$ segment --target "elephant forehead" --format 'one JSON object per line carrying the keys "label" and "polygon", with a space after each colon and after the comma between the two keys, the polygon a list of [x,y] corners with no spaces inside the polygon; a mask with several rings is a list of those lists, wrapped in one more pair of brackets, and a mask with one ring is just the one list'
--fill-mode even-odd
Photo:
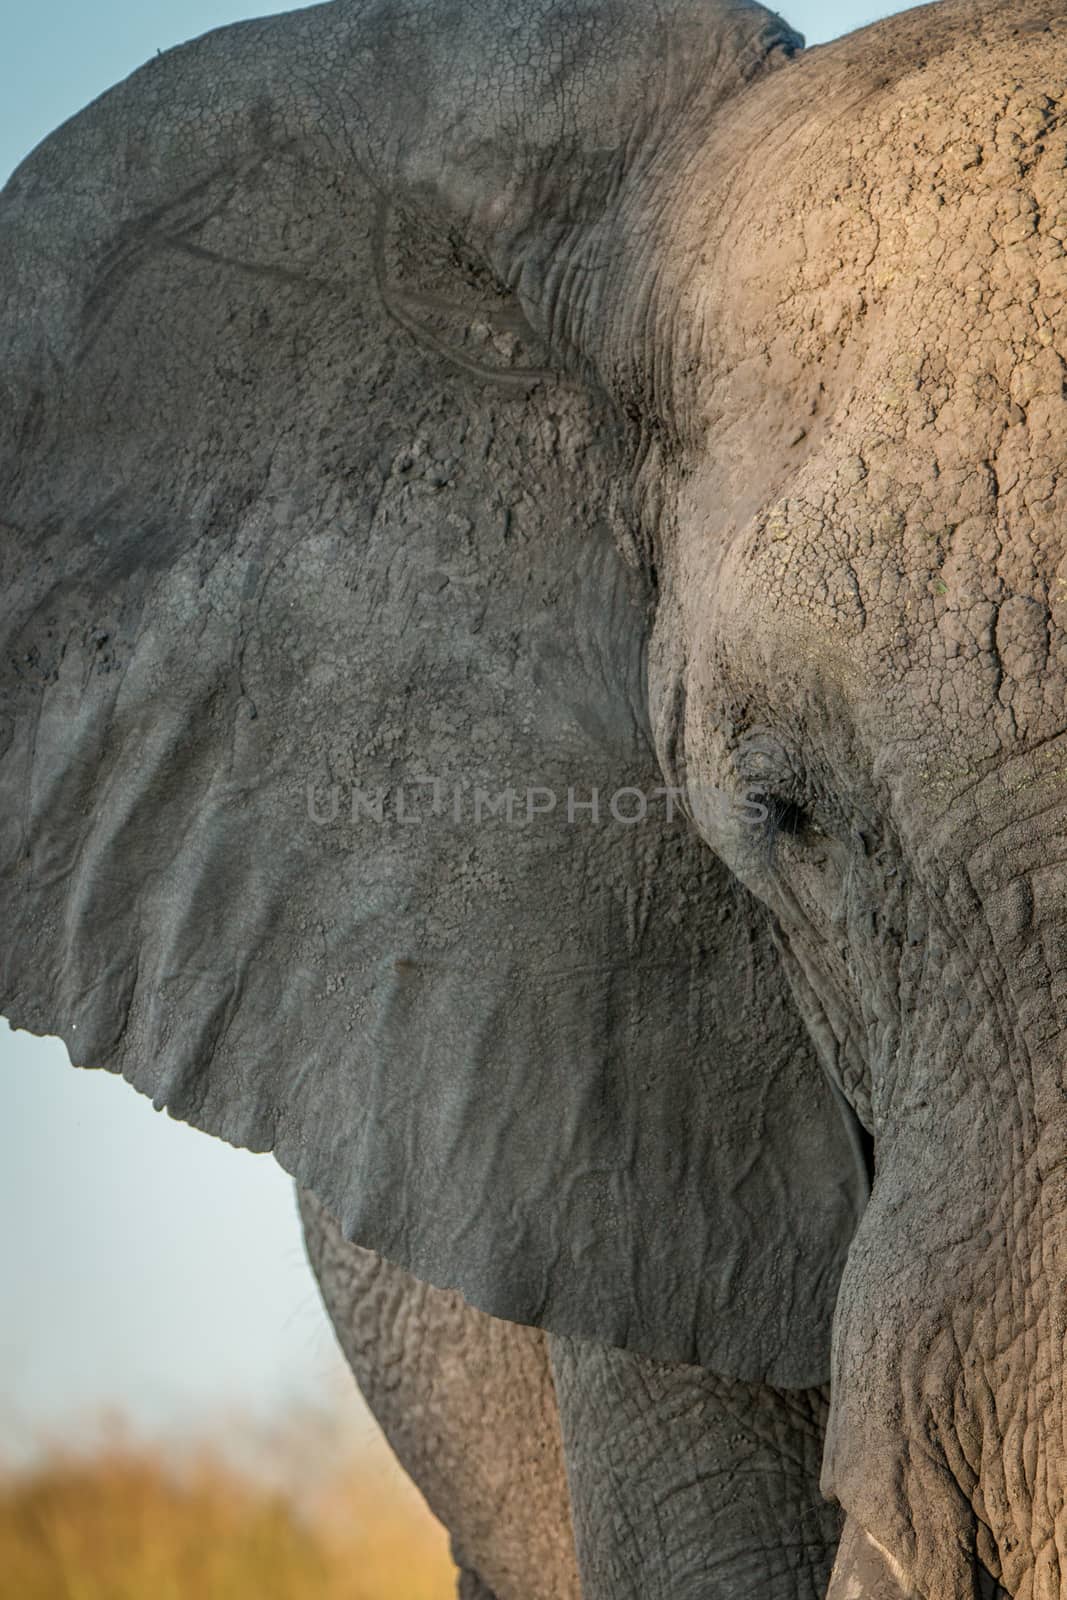
{"label": "elephant forehead", "polygon": [[[947,49],[925,11],[928,49],[914,68],[858,95],[852,41],[816,54],[805,86],[797,69],[794,92],[824,89],[827,109],[814,137],[786,139],[767,207],[726,231],[720,327],[724,353],[707,391],[707,469],[678,504],[703,611],[762,673],[788,637],[790,657],[837,684],[846,700],[886,716],[902,738],[966,744],[971,759],[1017,738],[1046,739],[1062,731],[1067,683],[1067,482],[1060,471],[1067,439],[1067,28],[1046,27],[1048,6],[1023,7],[1036,29],[1015,31],[1019,8],[983,7],[980,28],[961,28],[959,7],[948,3],[938,13],[955,31]],[[908,18],[883,24],[885,40],[905,49]],[[709,564],[706,535],[712,525],[722,535],[722,553]]]}
{"label": "elephant forehead", "polygon": [[828,450],[808,462],[786,493],[765,505],[738,531],[715,574],[713,598],[705,580],[702,618],[709,619],[705,648],[728,664],[727,674],[736,683],[778,681],[782,659],[790,662],[791,680],[805,704],[815,687],[880,747],[888,738],[966,753],[968,764],[996,754],[1019,739],[1038,743],[1062,733],[1067,692],[1067,645],[1059,485],[1054,486],[1043,505],[1027,506],[1028,470],[1009,482],[999,476],[998,456],[956,475],[920,444],[873,445],[844,427]]}

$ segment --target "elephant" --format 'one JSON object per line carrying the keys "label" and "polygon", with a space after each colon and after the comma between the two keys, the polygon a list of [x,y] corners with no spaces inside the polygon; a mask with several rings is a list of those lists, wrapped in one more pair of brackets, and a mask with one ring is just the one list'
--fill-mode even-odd
{"label": "elephant", "polygon": [[813,50],[756,0],[335,1],[218,31],[156,58],[43,141],[0,195],[0,535],[5,593],[0,741],[0,1009],[18,1027],[62,1037],[74,1064],[116,1071],[174,1116],[243,1148],[271,1151],[298,1184],[310,1258],[343,1349],[402,1460],[449,1528],[466,1600],[814,1600],[1051,1600],[1067,1587],[1067,1073],[1067,787],[1067,477],[1067,23],[1058,0],[939,0]]}

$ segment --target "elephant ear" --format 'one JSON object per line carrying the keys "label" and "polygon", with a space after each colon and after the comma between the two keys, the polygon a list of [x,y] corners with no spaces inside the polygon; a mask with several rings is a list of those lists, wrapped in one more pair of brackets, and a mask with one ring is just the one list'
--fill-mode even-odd
{"label": "elephant ear", "polygon": [[47,141],[5,190],[0,211],[0,368],[8,379],[3,480],[2,1009],[16,1026],[61,1036],[74,1062],[119,1072],[173,1115],[245,1148],[270,1151],[341,1220],[347,1236],[495,1315],[784,1386],[824,1380],[837,1278],[866,1191],[861,1162],[795,1014],[763,915],[670,810],[649,744],[642,654],[652,595],[621,553],[614,434],[591,397],[558,381],[506,289],[451,236],[384,208],[324,110],[313,141],[263,132],[284,78],[266,23],[239,35],[235,56],[258,49],[248,148],[235,133],[216,147],[173,115],[203,77],[197,51],[138,75]]}

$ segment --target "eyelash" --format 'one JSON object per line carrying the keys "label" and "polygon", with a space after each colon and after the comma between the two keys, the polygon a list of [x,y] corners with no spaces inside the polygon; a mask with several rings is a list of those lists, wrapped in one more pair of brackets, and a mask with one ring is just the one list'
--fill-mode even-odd
{"label": "eyelash", "polygon": [[776,837],[783,835],[796,839],[811,831],[811,819],[802,806],[793,800],[772,799],[768,803],[769,813],[767,827]]}
{"label": "eyelash", "polygon": [[760,830],[768,862],[773,862],[778,841],[784,839],[790,843],[802,846],[815,843],[820,834],[807,805],[807,787],[797,764],[777,738],[760,733],[737,754],[738,771],[760,790],[760,799],[767,812]]}

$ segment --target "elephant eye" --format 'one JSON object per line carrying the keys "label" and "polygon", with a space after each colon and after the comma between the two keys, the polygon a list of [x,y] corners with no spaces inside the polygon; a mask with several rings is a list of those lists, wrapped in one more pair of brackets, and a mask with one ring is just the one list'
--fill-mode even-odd
{"label": "elephant eye", "polygon": [[779,848],[784,846],[792,853],[817,851],[825,842],[824,834],[813,818],[808,799],[807,784],[799,762],[776,736],[764,730],[753,730],[735,752],[735,767],[746,790],[759,789],[766,815],[761,830],[761,841],[768,864],[773,865],[777,859]]}
{"label": "elephant eye", "polygon": [[828,842],[826,835],[816,822],[807,806],[793,794],[768,792],[765,798],[767,818],[764,828],[764,853],[767,866],[773,868],[780,864],[782,853],[794,859],[798,857],[816,861],[823,859]]}
{"label": "elephant eye", "polygon": [[787,798],[777,799],[770,797],[768,803],[768,825],[777,837],[784,835],[794,840],[798,840],[816,831],[807,812],[796,800]]}
{"label": "elephant eye", "polygon": [[803,780],[799,766],[778,738],[762,729],[749,734],[737,748],[734,755],[734,766],[743,789],[759,788],[772,819],[779,819],[783,826],[799,824],[802,814]]}

